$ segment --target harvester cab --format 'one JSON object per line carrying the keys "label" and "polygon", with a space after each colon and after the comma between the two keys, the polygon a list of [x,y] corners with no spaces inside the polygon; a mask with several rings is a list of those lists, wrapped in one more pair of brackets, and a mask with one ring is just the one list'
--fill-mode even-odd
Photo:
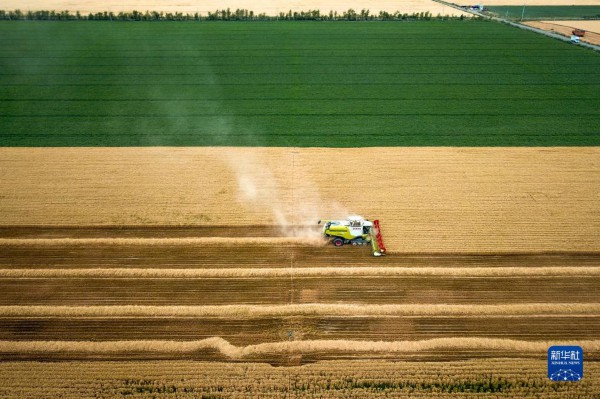
{"label": "harvester cab", "polygon": [[319,220],[318,224],[324,223],[323,234],[326,238],[330,239],[333,245],[337,247],[341,247],[345,244],[350,244],[355,246],[360,245],[371,245],[374,256],[380,256],[386,254],[386,249],[382,239],[378,220],[370,221],[358,216],[353,216],[343,220]]}

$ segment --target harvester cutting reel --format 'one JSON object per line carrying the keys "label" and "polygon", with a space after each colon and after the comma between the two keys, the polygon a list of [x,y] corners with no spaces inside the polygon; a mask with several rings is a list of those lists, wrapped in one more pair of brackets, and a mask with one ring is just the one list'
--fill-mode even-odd
{"label": "harvester cutting reel", "polygon": [[382,239],[378,220],[370,221],[357,216],[352,216],[345,220],[319,220],[318,224],[324,223],[323,235],[331,241],[334,246],[341,247],[346,244],[357,245],[371,245],[374,256],[380,256],[385,255],[386,249]]}

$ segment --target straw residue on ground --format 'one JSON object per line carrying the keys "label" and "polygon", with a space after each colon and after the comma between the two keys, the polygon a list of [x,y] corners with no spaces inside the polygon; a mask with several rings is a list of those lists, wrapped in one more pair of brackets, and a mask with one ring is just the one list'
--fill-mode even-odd
{"label": "straw residue on ground", "polygon": [[600,311],[600,304],[593,303],[583,304],[561,304],[527,303],[502,305],[420,304],[394,304],[376,305],[319,303],[319,304],[255,305],[188,306],[154,306],[132,305],[96,306],[0,306],[0,317],[163,317],[199,317],[250,318],[292,316],[342,316],[346,317],[361,316],[387,316],[466,315],[479,316],[504,315],[597,315]]}

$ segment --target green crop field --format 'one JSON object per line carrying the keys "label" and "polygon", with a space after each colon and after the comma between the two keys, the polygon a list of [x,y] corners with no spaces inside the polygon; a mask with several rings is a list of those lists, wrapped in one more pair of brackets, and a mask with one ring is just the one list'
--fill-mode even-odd
{"label": "green crop field", "polygon": [[502,17],[506,17],[520,20],[522,16],[525,19],[600,19],[600,6],[529,6],[498,6],[486,6],[486,9]]}
{"label": "green crop field", "polygon": [[425,145],[472,146],[519,146],[600,145],[600,53],[492,22],[458,21],[349,23],[345,22],[203,22],[155,23],[7,21],[0,23],[0,146],[146,146],[231,145],[254,146],[408,146]]}

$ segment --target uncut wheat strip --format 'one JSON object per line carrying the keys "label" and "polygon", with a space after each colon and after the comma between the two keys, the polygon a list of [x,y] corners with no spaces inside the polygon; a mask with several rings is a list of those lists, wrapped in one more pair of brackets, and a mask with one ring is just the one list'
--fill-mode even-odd
{"label": "uncut wheat strip", "polygon": [[0,238],[0,246],[54,246],[77,245],[143,245],[147,246],[160,245],[216,245],[228,247],[242,245],[255,245],[259,246],[274,245],[280,246],[284,245],[291,246],[297,245],[308,246],[320,246],[326,243],[321,237],[182,237],[180,238],[30,238]]}
{"label": "uncut wheat strip", "polygon": [[600,303],[558,304],[539,303],[490,305],[462,304],[453,305],[443,304],[399,304],[377,305],[349,304],[322,304],[311,303],[305,304],[270,305],[245,305],[169,306],[134,305],[92,306],[48,306],[44,305],[24,306],[12,305],[0,307],[0,317],[161,317],[238,317],[249,318],[291,316],[297,315],[308,316],[380,316],[471,315],[475,316],[484,315],[600,315]]}
{"label": "uncut wheat strip", "polygon": [[578,267],[574,268],[554,267],[497,267],[493,268],[483,267],[316,267],[298,268],[283,267],[279,268],[237,268],[219,269],[215,268],[199,269],[126,268],[55,269],[0,269],[0,278],[227,278],[231,277],[246,278],[254,277],[259,278],[344,276],[444,276],[477,277],[554,276],[600,276],[600,267]]}
{"label": "uncut wheat strip", "polygon": [[[518,351],[522,353],[546,353],[547,349],[556,343],[548,341],[528,341],[488,338],[464,338],[458,337],[413,341],[372,341],[350,340],[316,340],[273,342],[244,346],[236,346],[219,337],[213,337],[202,340],[190,341],[141,340],[135,341],[106,341],[102,342],[84,341],[0,341],[0,353],[75,352],[102,354],[107,353],[137,352],[164,353],[191,353],[204,350],[215,350],[232,359],[239,359],[250,356],[289,353],[332,352],[353,353],[398,353],[457,349],[507,351]],[[600,349],[600,340],[565,341],[563,345],[579,345],[588,353],[597,353]]]}

